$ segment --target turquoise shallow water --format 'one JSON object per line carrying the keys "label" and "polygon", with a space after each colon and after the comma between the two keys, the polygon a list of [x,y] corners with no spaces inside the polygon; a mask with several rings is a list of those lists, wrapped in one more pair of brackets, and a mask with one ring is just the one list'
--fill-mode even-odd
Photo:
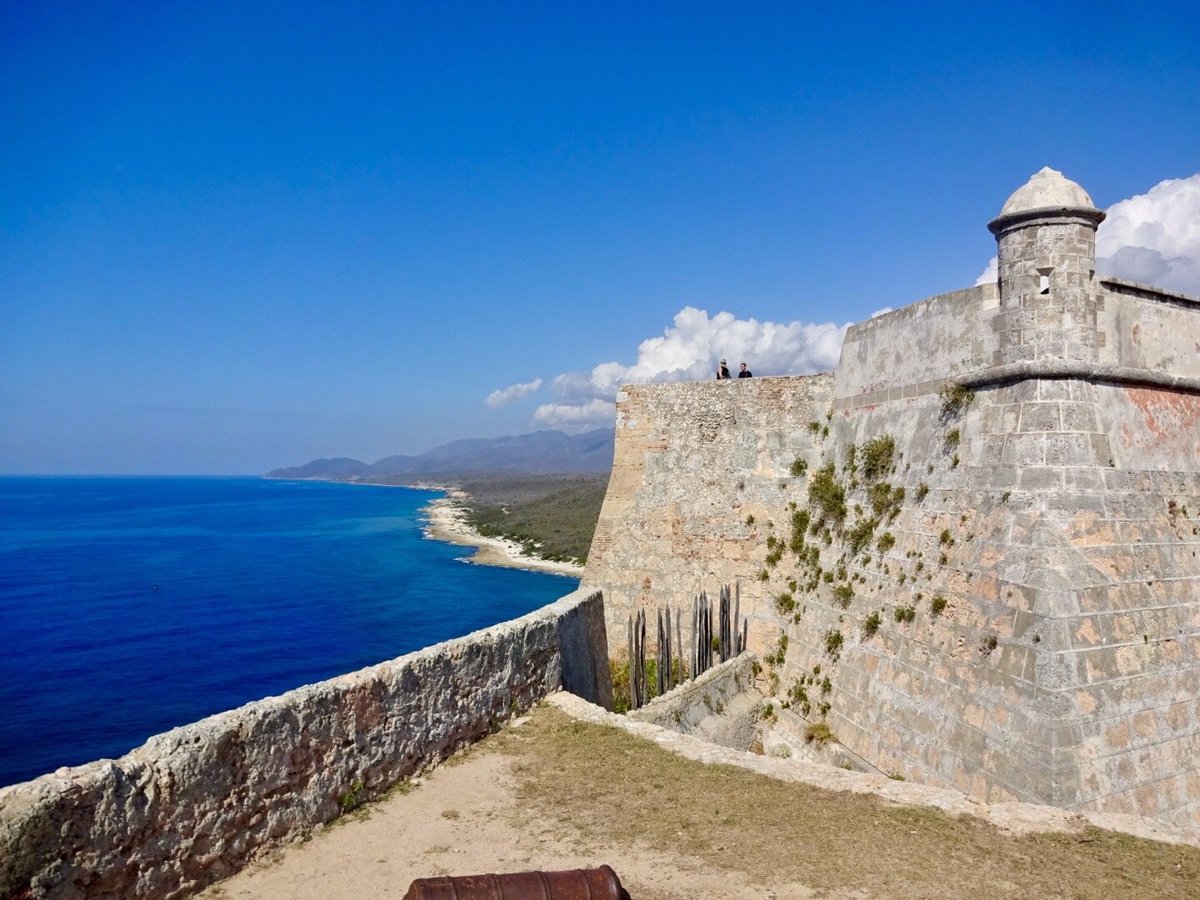
{"label": "turquoise shallow water", "polygon": [[159,732],[253,700],[359,668],[529,612],[575,589],[577,580],[548,574],[462,564],[463,548],[423,539],[421,509],[435,494],[399,488],[235,478],[0,478],[0,731],[0,785],[25,780],[63,766],[122,754]]}

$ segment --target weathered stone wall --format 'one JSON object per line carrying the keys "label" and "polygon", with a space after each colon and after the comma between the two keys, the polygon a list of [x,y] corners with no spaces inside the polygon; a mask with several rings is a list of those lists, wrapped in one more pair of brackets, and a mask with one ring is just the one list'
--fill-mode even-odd
{"label": "weathered stone wall", "polygon": [[[1187,456],[1164,445],[1139,457],[1125,441],[1112,412],[1128,409],[1128,396],[1145,390],[1061,380],[1034,380],[977,391],[965,415],[945,419],[937,396],[844,411],[835,420],[833,457],[878,435],[893,435],[903,456],[886,480],[906,490],[898,516],[874,529],[871,551],[845,563],[848,576],[831,587],[852,583],[854,594],[846,606],[820,588],[809,597],[807,627],[795,627],[785,684],[821,664],[832,681],[830,720],[843,743],[883,771],[954,786],[984,798],[1034,800],[1070,807],[1154,815],[1181,822],[1195,821],[1200,684],[1200,546],[1200,486],[1194,453],[1187,467],[1157,472]],[[867,505],[863,485],[853,491],[844,463],[839,467],[850,496]],[[1142,404],[1197,405],[1169,393]],[[825,636],[842,634],[844,648],[830,654]],[[881,531],[896,543],[881,552]],[[877,630],[869,635],[866,621],[879,615]],[[847,543],[835,533],[832,551]],[[848,527],[865,518],[849,514]]]}
{"label": "weathered stone wall", "polygon": [[[1194,385],[1200,340],[1200,306],[1184,298],[1098,288],[1075,255],[1054,270],[1069,279],[1042,296],[1031,279],[1023,303],[1003,307],[993,287],[938,296],[851,328],[835,378],[765,379],[755,385],[707,383],[626,388],[619,402],[615,469],[584,583],[606,591],[609,639],[619,652],[627,613],[640,606],[686,605],[697,590],[740,579],[752,650],[769,660],[786,644],[783,662],[772,667],[780,699],[810,720],[825,719],[848,751],[883,772],[958,788],[989,800],[1028,800],[1071,808],[1149,815],[1184,824],[1200,821],[1200,394]],[[866,474],[864,450],[875,439],[888,439],[895,451],[885,471]],[[840,521],[823,512],[821,483],[845,494]],[[958,410],[938,393],[957,381],[973,385]],[[1078,293],[1090,313],[1075,321],[1062,293]]]}
{"label": "weathered stone wall", "polygon": [[700,589],[715,597],[721,585],[741,583],[741,612],[752,620],[749,649],[763,651],[777,621],[757,580],[768,519],[780,516],[781,487],[802,480],[790,474],[793,462],[818,458],[822,429],[827,429],[832,375],[808,377],[757,378],[715,382],[625,386],[618,397],[617,436],[613,468],[582,583],[584,588],[603,583],[610,652],[619,655],[625,645],[627,615],[641,606],[688,609]]}
{"label": "weathered stone wall", "polygon": [[183,896],[232,873],[268,849],[287,842],[441,760],[561,686],[611,706],[601,596],[580,591],[525,617],[334,679],[263,700],[157,736],[120,759],[61,770],[23,784],[0,789],[0,896],[25,898],[162,898]]}

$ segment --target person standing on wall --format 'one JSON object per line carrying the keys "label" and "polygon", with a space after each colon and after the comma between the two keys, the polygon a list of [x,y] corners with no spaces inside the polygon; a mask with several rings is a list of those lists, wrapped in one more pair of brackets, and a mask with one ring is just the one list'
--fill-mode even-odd
{"label": "person standing on wall", "polygon": [[746,363],[742,362],[740,365],[740,370],[738,376],[739,379],[744,378],[748,378],[753,377],[751,372],[748,368]]}
{"label": "person standing on wall", "polygon": [[716,380],[729,380],[731,376],[725,359],[721,359],[716,372]]}

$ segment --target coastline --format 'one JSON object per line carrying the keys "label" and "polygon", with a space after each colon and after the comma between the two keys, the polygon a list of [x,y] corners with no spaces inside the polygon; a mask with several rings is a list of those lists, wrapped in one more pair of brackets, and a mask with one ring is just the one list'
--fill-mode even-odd
{"label": "coastline", "polygon": [[578,578],[582,577],[585,567],[573,563],[554,561],[523,554],[520,544],[503,538],[485,537],[467,523],[466,501],[470,494],[458,488],[441,488],[447,495],[432,500],[422,511],[426,521],[422,534],[428,539],[474,548],[474,552],[462,559],[466,563],[514,568]]}

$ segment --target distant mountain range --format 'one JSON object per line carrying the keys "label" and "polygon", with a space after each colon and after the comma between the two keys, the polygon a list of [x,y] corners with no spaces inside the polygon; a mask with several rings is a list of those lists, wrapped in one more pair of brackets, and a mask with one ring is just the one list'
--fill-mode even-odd
{"label": "distant mountain range", "polygon": [[348,458],[318,459],[301,466],[275,469],[267,473],[267,478],[399,483],[481,473],[568,474],[607,473],[611,468],[614,448],[614,429],[604,428],[578,435],[570,435],[553,430],[489,439],[463,439],[440,446],[416,456],[390,456],[371,464]]}

